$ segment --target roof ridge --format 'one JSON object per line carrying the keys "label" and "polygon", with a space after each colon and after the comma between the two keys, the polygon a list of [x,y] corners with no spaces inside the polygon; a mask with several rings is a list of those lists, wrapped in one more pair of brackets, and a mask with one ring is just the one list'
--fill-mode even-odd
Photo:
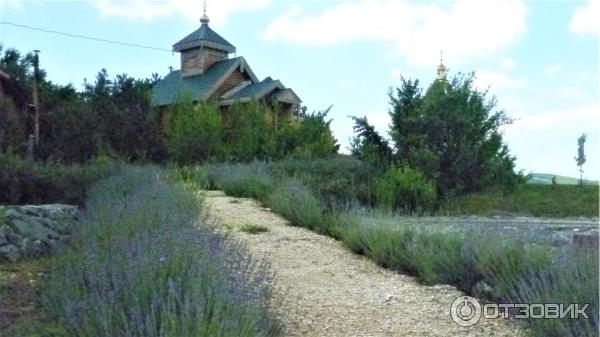
{"label": "roof ridge", "polygon": [[199,28],[191,33],[173,45],[173,51],[180,52],[188,49],[205,46],[225,51],[229,53],[235,52],[236,48],[229,42],[213,30],[206,24],[202,24]]}

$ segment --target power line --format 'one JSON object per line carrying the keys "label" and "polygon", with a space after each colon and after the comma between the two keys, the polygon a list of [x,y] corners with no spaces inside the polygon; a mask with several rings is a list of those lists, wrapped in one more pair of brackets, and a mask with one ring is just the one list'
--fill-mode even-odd
{"label": "power line", "polygon": [[114,44],[131,47],[147,49],[162,51],[172,52],[172,50],[164,48],[149,46],[117,41],[105,39],[82,35],[74,34],[52,30],[47,29],[39,27],[35,27],[4,21],[0,21],[0,24],[12,26],[20,28],[49,33],[75,38],[90,40],[100,42]]}

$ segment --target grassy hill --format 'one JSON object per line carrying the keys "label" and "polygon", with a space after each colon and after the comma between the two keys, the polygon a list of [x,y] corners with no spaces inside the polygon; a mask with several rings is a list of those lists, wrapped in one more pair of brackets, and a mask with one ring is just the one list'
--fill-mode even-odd
{"label": "grassy hill", "polygon": [[[529,184],[552,184],[552,178],[556,177],[557,184],[571,185],[575,185],[579,184],[579,179],[577,178],[551,174],[545,173],[531,173],[531,179],[527,180]],[[590,180],[584,179],[583,183],[587,185],[597,185],[598,181],[594,180]]]}

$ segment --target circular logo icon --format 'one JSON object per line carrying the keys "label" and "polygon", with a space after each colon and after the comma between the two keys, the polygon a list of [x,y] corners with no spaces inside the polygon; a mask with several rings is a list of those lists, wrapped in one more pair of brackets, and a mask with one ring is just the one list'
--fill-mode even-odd
{"label": "circular logo icon", "polygon": [[463,327],[468,327],[473,325],[477,323],[481,317],[482,311],[481,306],[477,299],[469,296],[462,296],[457,298],[452,302],[451,309],[451,316],[454,322]]}

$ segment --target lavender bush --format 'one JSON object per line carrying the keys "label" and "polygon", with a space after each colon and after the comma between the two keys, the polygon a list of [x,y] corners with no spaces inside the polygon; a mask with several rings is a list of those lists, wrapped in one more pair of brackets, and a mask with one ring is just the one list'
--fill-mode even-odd
{"label": "lavender bush", "polygon": [[599,263],[597,251],[571,247],[567,247],[556,251],[553,263],[537,272],[528,272],[512,282],[511,291],[507,294],[506,299],[516,303],[554,303],[566,305],[576,303],[582,306],[587,303],[589,305],[585,311],[589,318],[580,317],[576,319],[531,319],[530,324],[532,335],[543,337],[582,336],[598,336],[600,315],[599,308]]}
{"label": "lavender bush", "polygon": [[248,164],[212,164],[207,166],[209,185],[223,190],[229,195],[240,197],[252,197],[264,202],[272,191],[274,186],[273,178],[270,173],[270,167],[266,162],[256,161]]}
{"label": "lavender bush", "polygon": [[[426,284],[453,284],[470,295],[500,303],[589,303],[589,319],[533,319],[528,321],[529,333],[534,336],[598,336],[598,263],[597,250],[574,250],[556,247],[552,233],[548,228],[533,225],[515,226],[501,222],[475,222],[465,219],[452,223],[438,217],[428,222],[416,217],[398,217],[393,213],[369,208],[345,207],[338,209],[326,207],[316,185],[309,187],[296,177],[271,175],[268,164],[260,163],[247,164],[212,164],[207,167],[209,180],[214,182],[213,187],[224,189],[227,194],[258,198],[274,211],[283,215],[294,225],[305,227],[341,240],[354,252],[366,255],[384,267],[413,275]],[[271,186],[262,190],[256,187],[264,180]]]}
{"label": "lavender bush", "polygon": [[207,219],[202,216],[199,200],[192,193],[165,180],[162,172],[155,168],[127,168],[124,174],[112,177],[98,184],[91,190],[80,230],[75,237],[73,246],[59,256],[42,292],[43,307],[64,326],[67,336],[145,336],[178,337],[189,336],[276,336],[280,329],[268,307],[270,293],[269,286],[272,276],[264,262],[252,260],[244,247],[215,233]]}
{"label": "lavender bush", "polygon": [[403,223],[401,218],[370,213],[363,217],[359,212],[354,214],[354,221],[342,229],[342,239],[350,249],[371,258],[382,266],[416,276],[422,282],[428,284],[446,283],[455,285],[466,293],[498,303],[519,303],[588,304],[586,312],[589,318],[539,319],[528,320],[528,333],[533,336],[598,336],[599,318],[598,251],[594,248],[578,248],[571,246],[556,247],[552,245],[552,237],[541,228],[507,228],[491,224],[481,225],[443,225],[411,223]]}

